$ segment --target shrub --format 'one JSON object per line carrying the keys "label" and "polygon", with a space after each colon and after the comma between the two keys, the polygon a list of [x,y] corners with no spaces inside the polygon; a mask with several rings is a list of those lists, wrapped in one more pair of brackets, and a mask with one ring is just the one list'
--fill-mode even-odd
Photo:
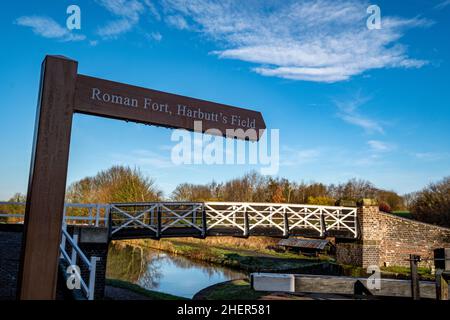
{"label": "shrub", "polygon": [[379,206],[379,210],[383,212],[390,213],[392,212],[392,210],[389,204],[385,202],[380,202]]}

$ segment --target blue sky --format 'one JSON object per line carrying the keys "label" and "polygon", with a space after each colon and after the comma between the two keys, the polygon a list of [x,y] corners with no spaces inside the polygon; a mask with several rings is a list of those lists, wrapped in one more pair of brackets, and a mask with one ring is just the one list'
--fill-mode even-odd
{"label": "blue sky", "polygon": [[[0,52],[0,146],[2,153],[0,164],[0,199],[6,199],[16,192],[26,192],[41,62],[46,54],[61,54],[79,61],[79,73],[262,111],[268,128],[280,129],[280,176],[298,181],[341,182],[353,177],[368,179],[378,186],[404,193],[417,190],[429,183],[450,174],[450,80],[450,0],[383,1],[371,2],[351,0],[283,1],[241,1],[123,0],[55,1],[17,1],[2,6],[0,20],[4,46]],[[170,162],[171,130],[92,117],[76,115],[73,126],[68,178],[69,183],[117,164],[136,166],[153,178],[167,196],[181,182],[202,183],[233,178],[258,167],[247,165],[222,166],[174,165]],[[71,3],[81,7],[81,30],[69,31],[66,27],[66,9]],[[367,7],[376,3],[381,9],[382,27],[379,31],[366,29]]]}

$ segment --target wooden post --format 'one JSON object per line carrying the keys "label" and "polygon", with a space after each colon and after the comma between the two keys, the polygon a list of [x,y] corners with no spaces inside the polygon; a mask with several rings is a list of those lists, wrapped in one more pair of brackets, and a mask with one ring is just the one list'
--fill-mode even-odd
{"label": "wooden post", "polygon": [[449,275],[446,276],[444,270],[440,269],[436,271],[436,299],[439,300],[449,300],[449,294],[448,281]]}
{"label": "wooden post", "polygon": [[77,73],[77,62],[63,57],[55,56],[47,56],[42,65],[39,98],[36,119],[25,216],[21,261],[18,285],[18,298],[23,299],[54,299],[56,294],[56,286],[58,266],[65,193],[70,140]]}
{"label": "wooden post", "polygon": [[411,288],[412,298],[415,300],[420,300],[420,286],[418,272],[417,266],[418,268],[418,263],[420,260],[420,256],[416,255],[410,255],[410,259],[411,277]]}

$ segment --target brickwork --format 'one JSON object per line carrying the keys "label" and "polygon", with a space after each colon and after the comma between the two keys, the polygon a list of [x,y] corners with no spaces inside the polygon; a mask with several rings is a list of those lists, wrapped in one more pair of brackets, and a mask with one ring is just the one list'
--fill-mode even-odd
{"label": "brickwork", "polygon": [[8,300],[16,298],[17,282],[17,278],[19,267],[20,256],[21,252],[22,232],[15,230],[10,231],[0,230],[0,300]]}
{"label": "brickwork", "polygon": [[[360,239],[356,242],[351,243],[337,241],[336,248],[336,257],[338,262],[346,264],[350,264],[365,267],[370,265],[387,266],[409,266],[409,254],[417,254],[424,258],[433,258],[433,249],[437,248],[450,246],[450,229],[423,223],[412,220],[399,217],[379,211],[377,206],[363,206],[358,208],[358,216]],[[421,266],[429,266],[433,265],[433,261],[422,261]]]}
{"label": "brickwork", "polygon": [[[17,286],[17,281],[19,269],[23,229],[23,225],[0,225],[0,300],[12,300],[16,298]],[[79,246],[86,255],[89,260],[91,256],[95,256],[99,258],[97,263],[96,274],[95,299],[102,299],[104,296],[107,250],[108,252],[108,243],[80,243]],[[63,292],[65,289],[65,283],[61,283],[65,279],[58,276],[57,299],[69,296],[67,292]],[[76,261],[80,267],[83,279],[87,282],[89,271],[80,261]]]}

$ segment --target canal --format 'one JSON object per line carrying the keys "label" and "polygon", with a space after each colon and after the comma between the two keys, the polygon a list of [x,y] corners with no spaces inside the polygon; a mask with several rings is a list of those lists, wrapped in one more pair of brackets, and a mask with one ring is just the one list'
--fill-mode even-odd
{"label": "canal", "polygon": [[110,279],[118,279],[136,284],[146,289],[170,294],[187,298],[192,298],[198,291],[214,284],[230,280],[246,278],[246,274],[232,269],[194,260],[181,256],[175,255],[157,250],[138,246],[133,246],[116,242],[111,244],[108,255],[107,268],[106,276]]}

